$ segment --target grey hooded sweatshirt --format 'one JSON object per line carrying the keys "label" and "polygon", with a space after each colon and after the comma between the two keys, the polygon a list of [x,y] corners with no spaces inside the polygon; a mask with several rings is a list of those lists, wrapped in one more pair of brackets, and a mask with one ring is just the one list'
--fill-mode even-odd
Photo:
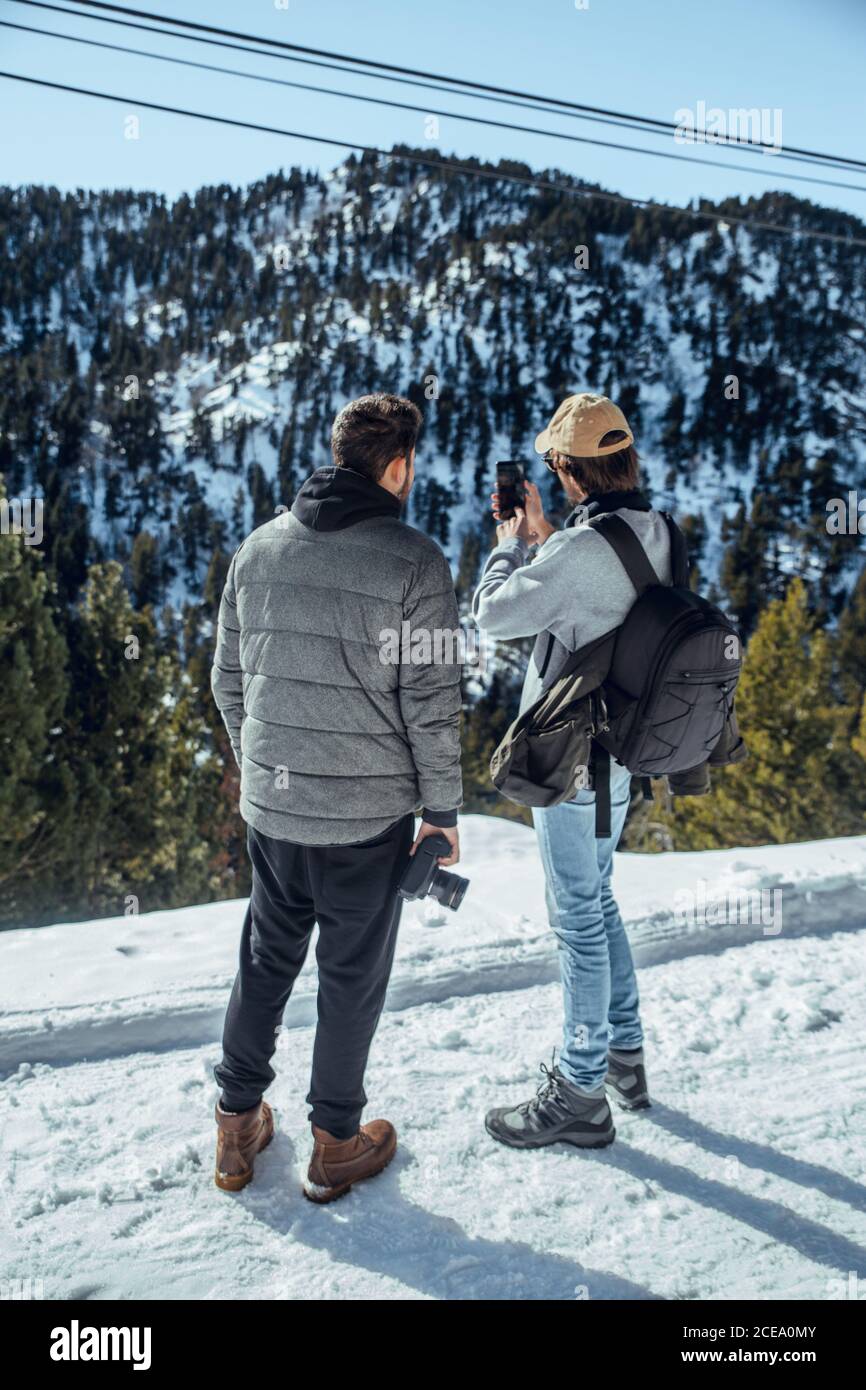
{"label": "grey hooded sweatshirt", "polygon": [[307,845],[348,844],[370,839],[421,804],[425,820],[453,826],[462,797],[459,742],[460,662],[382,661],[389,648],[383,632],[457,631],[458,613],[450,569],[438,545],[400,519],[400,502],[384,488],[347,468],[319,468],[301,488],[291,510],[258,528],[243,542],[231,562],[221,603],[211,686],[241,770],[241,814],[247,823],[270,837]]}
{"label": "grey hooded sweatshirt", "polygon": [[530,547],[519,537],[501,542],[490,555],[473,599],[473,614],[479,626],[494,638],[509,639],[533,636],[537,638],[526,672],[520,706],[521,715],[554,682],[570,653],[621,624],[635,601],[636,592],[615,552],[601,534],[581,522],[614,510],[634,529],[662,585],[671,583],[670,538],[663,516],[652,508],[642,493],[635,492],[600,495],[572,511],[563,530],[551,535],[530,561]]}

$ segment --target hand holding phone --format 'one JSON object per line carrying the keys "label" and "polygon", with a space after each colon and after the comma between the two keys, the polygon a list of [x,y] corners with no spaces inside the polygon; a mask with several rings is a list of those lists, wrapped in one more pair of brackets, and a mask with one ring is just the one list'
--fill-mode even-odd
{"label": "hand holding phone", "polygon": [[[500,463],[497,467],[497,490],[491,494],[494,516],[497,522],[497,535],[500,542],[510,534],[517,534],[530,543],[542,546],[557,529],[545,517],[541,495],[537,486],[524,477],[522,484],[522,496],[512,499],[506,491],[504,511],[503,507],[502,490],[499,484],[499,469],[504,466]],[[513,521],[519,512],[520,516],[519,526]]]}
{"label": "hand holding phone", "polygon": [[496,465],[496,479],[495,512],[499,521],[509,520],[514,517],[516,508],[524,505],[526,485],[526,471],[523,461],[498,461]]}

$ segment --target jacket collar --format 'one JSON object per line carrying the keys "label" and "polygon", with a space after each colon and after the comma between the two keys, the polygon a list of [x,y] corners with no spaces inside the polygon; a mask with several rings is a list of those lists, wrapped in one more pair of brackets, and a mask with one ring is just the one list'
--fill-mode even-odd
{"label": "jacket collar", "polygon": [[572,527],[578,523],[596,516],[621,509],[644,511],[651,511],[651,505],[645,494],[639,489],[624,491],[620,490],[590,494],[584,502],[577,505],[565,521],[565,527]]}
{"label": "jacket collar", "polygon": [[299,490],[291,509],[294,516],[309,529],[321,532],[343,530],[362,521],[379,516],[399,517],[401,510],[400,500],[379,484],[348,468],[332,466],[318,469],[307,479]]}

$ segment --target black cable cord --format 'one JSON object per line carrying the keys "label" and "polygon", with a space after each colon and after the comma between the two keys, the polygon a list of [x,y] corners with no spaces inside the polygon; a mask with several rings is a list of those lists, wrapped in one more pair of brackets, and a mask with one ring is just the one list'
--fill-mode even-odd
{"label": "black cable cord", "polygon": [[[124,15],[134,15],[154,22],[179,26],[205,33],[267,45],[280,51],[260,56],[287,57],[289,52],[308,54],[355,64],[356,68],[339,68],[335,70],[405,82],[404,73],[410,77],[409,85],[429,85],[421,79],[432,79],[447,86],[437,86],[434,90],[468,89],[460,94],[512,104],[538,103],[528,109],[553,111],[564,116],[579,114],[580,119],[598,119],[620,125],[625,121],[636,123],[623,128],[665,135],[678,132],[678,127],[671,122],[585,105],[543,95],[537,95],[445,75],[440,75],[267,38],[94,0],[73,0],[79,4]],[[834,168],[866,168],[866,161],[793,147],[777,152],[774,147],[765,143],[731,137],[699,139],[703,132],[695,132],[695,142],[768,151],[776,158],[788,158],[806,162],[831,162]],[[150,28],[134,23],[62,8],[42,0],[12,0],[16,3],[140,29],[146,32],[163,33],[190,40],[235,48],[241,46],[200,38],[195,35]],[[357,72],[358,65],[370,71],[364,73]],[[332,66],[318,62],[315,66]]]}
{"label": "black cable cord", "polygon": [[[170,63],[181,66],[259,81],[274,85],[368,103],[523,133],[535,134],[554,139],[628,152],[685,163],[698,164],[732,173],[746,173],[766,178],[770,176],[768,169],[760,169],[754,166],[725,166],[713,160],[691,155],[681,155],[561,132],[412,104],[366,94],[354,93],[216,65],[64,33],[0,20],[0,26],[89,46]],[[776,170],[777,177],[793,181],[866,193],[866,185],[826,179],[813,175],[799,175]]]}

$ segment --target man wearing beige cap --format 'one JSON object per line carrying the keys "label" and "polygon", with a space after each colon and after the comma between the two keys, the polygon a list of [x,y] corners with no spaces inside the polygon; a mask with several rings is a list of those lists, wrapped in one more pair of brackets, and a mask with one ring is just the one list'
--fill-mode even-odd
{"label": "man wearing beige cap", "polygon": [[[623,622],[637,594],[614,550],[589,522],[614,510],[633,529],[662,585],[672,582],[668,525],[641,492],[633,434],[621,409],[605,396],[583,392],[565,399],[536,440],[536,449],[558,479],[574,509],[560,530],[546,520],[538,488],[527,481],[525,506],[497,526],[498,543],[486,563],[472,606],[478,625],[497,639],[536,638],[521,696],[521,714],[554,682],[570,654]],[[630,800],[630,773],[617,763],[610,763],[610,833],[596,837],[596,790],[579,790],[572,800],[532,811],[545,874],[548,914],[558,941],[564,1001],[564,1030],[558,1066],[543,1066],[544,1083],[532,1099],[488,1112],[487,1132],[513,1147],[532,1148],[563,1141],[583,1147],[600,1147],[613,1141],[615,1132],[605,1087],[611,1088],[622,1106],[634,1110],[648,1105],[637,983],[630,948],[611,886],[613,859]],[[500,518],[494,493],[494,516]]]}

